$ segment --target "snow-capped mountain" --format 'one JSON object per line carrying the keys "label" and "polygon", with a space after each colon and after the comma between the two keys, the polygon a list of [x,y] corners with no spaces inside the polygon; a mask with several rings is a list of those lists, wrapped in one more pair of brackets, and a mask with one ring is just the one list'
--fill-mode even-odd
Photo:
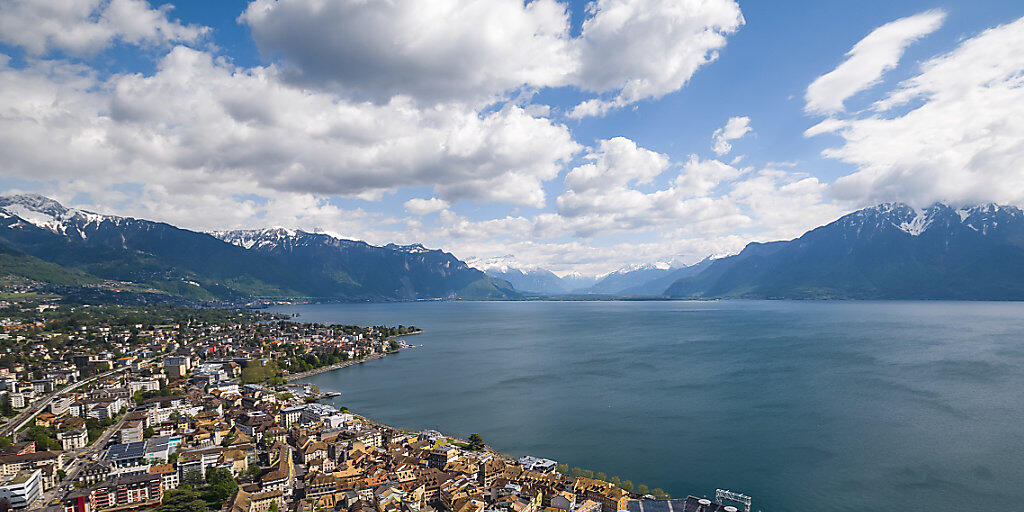
{"label": "snow-capped mountain", "polygon": [[566,294],[569,290],[558,276],[549,270],[535,266],[518,264],[513,255],[507,255],[483,259],[471,259],[467,262],[472,267],[483,271],[489,276],[505,280],[512,284],[516,289],[525,292],[549,295]]}
{"label": "snow-capped mountain", "polygon": [[316,297],[340,299],[385,300],[448,297],[516,297],[516,292],[506,283],[490,278],[444,251],[430,250],[418,244],[375,246],[360,241],[346,240],[323,234],[281,229],[220,232],[214,235],[177,228],[169,224],[132,218],[101,215],[64,206],[40,195],[0,196],[0,246],[68,268],[87,277],[135,283],[174,294],[201,299],[236,299],[248,297]]}
{"label": "snow-capped mountain", "polygon": [[559,277],[561,281],[566,289],[571,293],[578,293],[596,284],[600,277],[601,276],[587,274],[583,274],[577,271],[572,271]]}
{"label": "snow-capped mountain", "polygon": [[477,286],[495,296],[500,296],[498,287],[509,293],[507,285],[498,281],[488,280],[483,273],[444,251],[428,249],[420,244],[375,246],[364,242],[339,238],[332,235],[279,228],[225,231],[211,233],[218,239],[274,259],[289,267],[312,269],[321,274],[333,276],[341,289],[354,293],[370,292],[383,296],[407,299],[417,298],[458,296],[460,290],[482,280]]}
{"label": "snow-capped mountain", "polygon": [[699,274],[679,279],[667,289],[668,295],[686,297],[769,297],[916,298],[1024,299],[1024,213],[1017,207],[990,204],[957,208],[938,203],[920,210],[900,203],[887,203],[854,212],[791,241],[750,244],[737,255],[717,260]]}
{"label": "snow-capped mountain", "polygon": [[625,290],[637,287],[668,274],[674,269],[669,263],[660,262],[633,264],[623,267],[602,277],[596,283],[585,290],[586,293],[615,295],[622,294]]}
{"label": "snow-capped mountain", "polygon": [[7,218],[15,217],[24,222],[60,235],[76,237],[85,239],[93,232],[100,228],[102,224],[107,223],[118,226],[129,220],[122,217],[98,214],[74,208],[67,208],[58,202],[40,195],[31,194],[0,196],[0,217]]}

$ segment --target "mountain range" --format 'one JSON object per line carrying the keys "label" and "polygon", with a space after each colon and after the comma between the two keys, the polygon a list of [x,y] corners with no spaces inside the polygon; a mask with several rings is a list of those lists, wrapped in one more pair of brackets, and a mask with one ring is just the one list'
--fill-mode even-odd
{"label": "mountain range", "polygon": [[520,296],[507,282],[489,277],[446,252],[417,246],[388,245],[381,247],[322,234],[274,229],[204,233],[179,228],[165,223],[93,213],[64,206],[48,198],[34,195],[0,196],[0,252],[3,274],[15,274],[41,281],[66,285],[88,285],[102,282],[128,285],[131,290],[155,291],[200,300],[225,300],[305,298],[331,300],[399,300],[445,298],[510,298]]}
{"label": "mountain range", "polygon": [[98,214],[65,206],[41,195],[0,196],[0,279],[15,277],[62,287],[114,290],[199,301],[306,300],[378,301],[430,299],[515,299],[524,297],[582,295],[699,298],[977,299],[1024,300],[1024,213],[1017,207],[990,204],[959,209],[938,203],[920,210],[900,203],[888,203],[857,211],[792,240],[749,244],[737,254],[682,267],[659,263],[628,266],[598,278],[572,273],[560,276],[543,268],[517,265],[513,256],[463,262],[450,253],[416,244],[379,246],[324,234],[277,228],[203,233],[148,220]]}
{"label": "mountain range", "polygon": [[940,203],[920,210],[898,203],[888,203],[857,211],[790,241],[748,244],[739,254],[716,260],[699,273],[677,280],[663,292],[670,297],[708,298],[795,298],[1024,300],[1024,212],[1013,206],[984,205],[958,209]]}

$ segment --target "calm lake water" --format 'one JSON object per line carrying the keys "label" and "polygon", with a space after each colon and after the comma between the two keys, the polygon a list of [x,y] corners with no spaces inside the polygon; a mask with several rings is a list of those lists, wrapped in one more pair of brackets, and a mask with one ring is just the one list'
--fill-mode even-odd
{"label": "calm lake water", "polygon": [[767,511],[1024,510],[1024,303],[910,302],[723,301],[719,302],[460,302],[316,305],[276,308],[282,312],[299,312],[303,321],[419,326],[428,332],[407,339],[424,347],[307,379],[324,389],[343,393],[336,403],[388,424],[466,435],[478,431],[493,447],[514,455],[538,455],[664,489],[676,496],[713,494],[717,486],[752,495],[755,508]]}

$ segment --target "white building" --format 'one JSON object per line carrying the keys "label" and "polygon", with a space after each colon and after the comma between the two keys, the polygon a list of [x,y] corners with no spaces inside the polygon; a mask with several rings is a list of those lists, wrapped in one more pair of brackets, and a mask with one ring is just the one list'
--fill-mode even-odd
{"label": "white building", "polygon": [[50,412],[56,416],[59,416],[68,412],[71,405],[74,402],[72,398],[68,397],[55,398],[50,404],[49,407]]}
{"label": "white building", "polygon": [[3,477],[0,481],[0,499],[6,498],[14,509],[25,509],[31,506],[41,494],[42,490],[42,472],[40,469],[20,471],[13,475]]}
{"label": "white building", "polygon": [[27,406],[30,402],[31,398],[25,394],[11,393],[11,403],[14,408],[23,408]]}
{"label": "white building", "polygon": [[160,391],[160,381],[153,379],[151,380],[133,381],[128,383],[129,390],[133,394],[139,391]]}
{"label": "white building", "polygon": [[58,432],[57,435],[58,440],[61,441],[63,450],[68,451],[84,448],[88,443],[88,432],[84,429],[77,429],[64,432]]}

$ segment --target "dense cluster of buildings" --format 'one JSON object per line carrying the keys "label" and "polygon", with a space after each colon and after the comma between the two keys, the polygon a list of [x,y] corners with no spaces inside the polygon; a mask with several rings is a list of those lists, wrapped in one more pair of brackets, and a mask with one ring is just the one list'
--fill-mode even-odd
{"label": "dense cluster of buildings", "polygon": [[[29,326],[8,321],[1,336],[37,351],[28,367],[0,367],[0,394],[19,409],[46,402],[32,417],[36,442],[16,439],[0,451],[0,496],[16,509],[51,506],[64,512],[123,512],[159,506],[166,495],[186,484],[201,489],[211,471],[226,472],[238,483],[237,491],[222,503],[225,512],[316,512],[329,510],[354,512],[614,512],[632,510],[640,497],[606,481],[558,472],[556,461],[532,457],[513,459],[434,432],[411,432],[373,423],[318,400],[316,389],[243,381],[248,367],[305,355],[329,354],[347,359],[382,353],[394,349],[387,332],[284,322],[267,323],[232,321],[218,323],[76,327],[75,331],[56,333],[66,342],[60,350],[46,343],[46,324]],[[692,498],[659,502],[676,511],[732,512],[724,506]],[[21,334],[31,328],[38,341]],[[88,345],[104,349],[86,351]]]}

